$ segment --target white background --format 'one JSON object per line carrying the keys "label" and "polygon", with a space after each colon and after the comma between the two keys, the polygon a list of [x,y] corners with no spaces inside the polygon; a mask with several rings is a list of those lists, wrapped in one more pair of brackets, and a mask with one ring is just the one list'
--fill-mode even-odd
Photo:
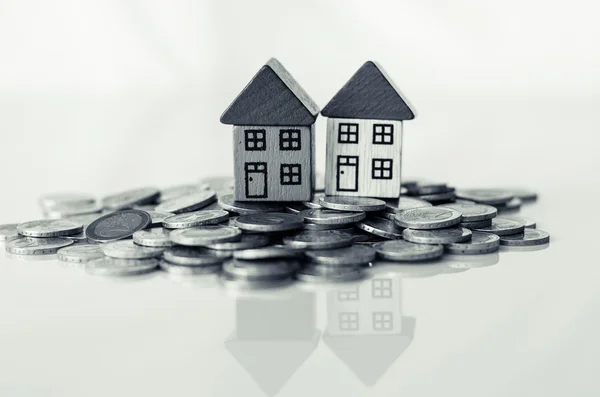
{"label": "white background", "polygon": [[[550,249],[538,252],[501,254],[500,265],[419,281],[407,281],[407,314],[417,318],[418,328],[413,344],[374,388],[364,388],[320,346],[280,395],[440,395],[443,391],[452,395],[597,395],[600,388],[591,369],[599,351],[598,269],[590,249],[594,244],[599,163],[600,66],[598,4],[593,1],[502,0],[302,1],[49,1],[0,0],[0,166],[4,183],[0,199],[0,224],[38,218],[37,196],[54,191],[84,191],[99,195],[143,185],[164,186],[232,173],[231,130],[218,122],[220,114],[266,60],[275,55],[322,108],[365,60],[377,60],[416,107],[418,118],[405,123],[404,175],[448,182],[456,186],[525,186],[539,191],[541,202],[527,211],[554,237]],[[161,395],[236,395],[235,390],[222,387],[229,380],[247,395],[263,395],[221,346],[231,329],[232,301],[214,289],[184,289],[161,278],[129,285],[82,278],[58,267],[2,259],[0,263],[0,395],[7,395]],[[324,169],[324,118],[317,121],[318,169]]]}

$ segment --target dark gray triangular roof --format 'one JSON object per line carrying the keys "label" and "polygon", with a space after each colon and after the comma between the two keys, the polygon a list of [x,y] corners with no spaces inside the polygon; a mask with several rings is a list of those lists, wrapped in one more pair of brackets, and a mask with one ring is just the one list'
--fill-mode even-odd
{"label": "dark gray triangular roof", "polygon": [[321,114],[327,117],[344,118],[389,120],[409,120],[415,118],[416,112],[380,66],[371,61],[367,61],[336,94],[323,109]]}
{"label": "dark gray triangular roof", "polygon": [[316,104],[278,61],[273,57],[257,73],[221,116],[220,121],[225,124],[242,125],[274,125],[297,126],[308,126],[314,123],[319,112],[319,108]]}

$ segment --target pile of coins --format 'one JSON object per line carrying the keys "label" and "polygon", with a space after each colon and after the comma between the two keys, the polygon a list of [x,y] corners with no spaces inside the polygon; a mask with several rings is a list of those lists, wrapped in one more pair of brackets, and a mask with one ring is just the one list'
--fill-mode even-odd
{"label": "pile of coins", "polygon": [[46,195],[39,200],[46,219],[0,226],[0,240],[6,244],[6,251],[14,255],[56,255],[59,260],[83,265],[90,274],[122,276],[146,273],[160,269],[170,274],[183,276],[218,273],[223,285],[247,288],[276,286],[297,280],[309,282],[331,282],[356,280],[363,277],[365,267],[376,266],[379,259],[399,263],[431,263],[445,254],[474,255],[494,252],[501,246],[527,246],[548,244],[550,235],[537,229],[533,220],[513,215],[497,215],[519,209],[523,203],[537,200],[536,194],[522,189],[482,189],[458,190],[445,184],[406,181],[400,199],[384,200],[362,197],[327,196],[321,192],[316,193],[311,201],[290,203],[260,202],[236,202],[233,198],[233,179],[215,178],[198,184],[183,185],[161,190],[149,187],[108,195],[98,202],[93,196],[82,194]]}

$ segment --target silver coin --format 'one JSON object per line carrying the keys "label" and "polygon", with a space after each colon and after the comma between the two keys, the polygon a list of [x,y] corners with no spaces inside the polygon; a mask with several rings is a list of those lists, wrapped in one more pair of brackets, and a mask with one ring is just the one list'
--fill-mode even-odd
{"label": "silver coin", "polygon": [[163,222],[163,227],[172,229],[183,228],[206,225],[213,225],[227,221],[229,217],[229,213],[220,209],[218,210],[212,210],[208,211],[204,210],[179,214],[166,218]]}
{"label": "silver coin", "polygon": [[290,284],[294,281],[291,277],[275,279],[262,279],[258,280],[237,278],[223,272],[219,276],[220,285],[224,288],[228,290],[240,291],[241,290],[260,290],[283,287]]}
{"label": "silver coin", "polygon": [[261,247],[267,245],[270,241],[270,237],[266,235],[256,234],[242,234],[240,241],[225,242],[212,244],[207,245],[206,247],[211,249],[220,251],[221,250],[232,251],[248,249]]}
{"label": "silver coin", "polygon": [[94,259],[104,257],[104,254],[102,250],[102,246],[98,244],[76,244],[78,245],[73,245],[62,248],[57,251],[57,258],[62,261],[66,262],[75,263],[84,263]]}
{"label": "silver coin", "polygon": [[269,247],[264,247],[248,249],[241,250],[233,252],[233,257],[237,259],[250,260],[275,259],[280,258],[297,258],[301,255],[302,251],[288,247],[267,246]]}
{"label": "silver coin", "polygon": [[352,236],[339,233],[337,233],[333,230],[327,230],[323,231],[304,231],[291,236],[283,237],[283,244],[296,248],[311,249],[315,250],[318,249],[330,249],[343,247],[351,245],[353,241]]}
{"label": "silver coin", "polygon": [[19,224],[3,224],[5,225],[0,225],[0,242],[6,242],[20,237],[19,232],[18,234],[17,228]]}
{"label": "silver coin", "polygon": [[206,248],[198,247],[194,248],[181,246],[175,246],[165,250],[163,254],[164,259],[174,264],[188,266],[207,266],[220,264],[231,255],[216,255],[214,251]]}
{"label": "silver coin", "polygon": [[165,249],[157,247],[147,247],[136,244],[131,240],[121,240],[119,241],[111,242],[102,246],[103,253],[108,257],[120,259],[145,259],[159,257]]}
{"label": "silver coin", "polygon": [[447,184],[443,183],[425,182],[418,182],[415,186],[411,186],[411,190],[412,194],[421,195],[432,195],[447,192],[448,189]]}
{"label": "silver coin", "polygon": [[373,244],[373,248],[381,258],[392,261],[419,261],[435,259],[443,256],[443,245],[423,244],[412,243],[402,240],[390,240]]}
{"label": "silver coin", "polygon": [[91,241],[100,242],[108,242],[130,237],[137,231],[146,228],[152,222],[149,214],[140,210],[131,209],[114,212],[103,216],[95,220],[86,227],[86,235]]}
{"label": "silver coin", "polygon": [[302,229],[304,224],[303,218],[297,215],[285,213],[273,212],[262,213],[242,215],[236,218],[236,224],[241,230],[256,232],[278,232]]}
{"label": "silver coin", "polygon": [[166,201],[158,205],[155,210],[161,212],[170,212],[176,214],[194,211],[205,207],[211,203],[216,201],[217,197],[215,192],[211,190],[206,191],[201,191],[189,194]]}
{"label": "silver coin", "polygon": [[452,201],[454,200],[456,196],[454,191],[448,191],[446,192],[433,194],[423,195],[419,195],[418,197],[423,200],[425,200],[431,203],[434,203],[448,201]]}
{"label": "silver coin", "polygon": [[80,215],[100,213],[102,211],[102,207],[98,204],[94,202],[90,203],[83,203],[61,204],[47,209],[45,212],[45,215],[50,218],[56,218],[54,219]]}
{"label": "silver coin", "polygon": [[302,217],[306,223],[310,223],[326,225],[335,224],[345,224],[345,225],[360,221],[366,218],[366,212],[345,212],[327,209],[309,209],[300,212],[298,215]]}
{"label": "silver coin", "polygon": [[24,236],[33,237],[53,237],[66,236],[79,233],[83,230],[83,225],[74,221],[65,219],[56,219],[54,220],[42,220],[26,222],[19,225],[17,228],[18,233]]}
{"label": "silver coin", "polygon": [[503,204],[511,200],[514,196],[513,192],[509,192],[499,189],[463,189],[456,192],[457,197],[462,199],[471,200],[480,203],[491,205]]}
{"label": "silver coin", "polygon": [[324,250],[307,251],[305,254],[312,262],[323,265],[332,266],[356,266],[366,264],[372,262],[375,258],[375,251],[370,247],[366,245],[352,245],[352,246],[340,248]]}
{"label": "silver coin", "polygon": [[57,193],[45,195],[39,198],[39,202],[42,209],[46,210],[53,207],[61,205],[76,205],[91,204],[96,201],[94,196],[88,194],[82,193]]}
{"label": "silver coin", "polygon": [[333,230],[331,232],[343,235],[352,239],[354,243],[370,242],[374,240],[375,235],[366,232],[357,228],[345,228]]}
{"label": "silver coin", "polygon": [[490,253],[496,251],[499,247],[500,239],[497,235],[489,233],[476,232],[472,232],[471,240],[466,242],[460,242],[448,244],[444,246],[446,252],[453,254],[465,255]]}
{"label": "silver coin", "polygon": [[324,196],[319,199],[319,204],[324,208],[332,209],[342,211],[366,212],[383,210],[386,205],[385,201],[379,199],[364,197],[336,196]]}
{"label": "silver coin", "polygon": [[160,195],[158,202],[161,203],[172,200],[191,193],[195,193],[200,191],[207,190],[207,186],[203,184],[187,184],[183,185],[178,185],[169,187],[161,190]]}
{"label": "silver coin", "polygon": [[233,259],[223,263],[223,273],[227,274],[228,276],[245,280],[263,280],[287,278],[291,276],[298,270],[299,266],[298,261],[286,259],[281,259],[246,261],[237,259]]}
{"label": "silver coin", "polygon": [[241,233],[240,229],[233,227],[216,225],[218,226],[203,226],[191,228],[177,229],[170,233],[170,238],[174,243],[187,246],[204,246],[210,244],[220,243],[232,241],[239,241],[241,238]]}
{"label": "silver coin", "polygon": [[151,187],[146,187],[129,190],[107,196],[102,199],[102,205],[107,209],[117,210],[124,209],[128,209],[134,206],[148,204],[155,202],[160,195],[160,191],[158,189]]}
{"label": "silver coin", "polygon": [[449,203],[440,205],[439,207],[450,208],[458,211],[462,214],[462,218],[461,222],[474,222],[486,220],[491,219],[497,216],[497,209],[491,206],[483,204],[467,203],[469,204],[459,203]]}
{"label": "silver coin", "polygon": [[500,236],[500,245],[507,246],[530,246],[541,245],[549,243],[550,239],[550,235],[546,232],[538,229],[532,229],[528,228],[524,230],[523,235],[512,235]]}
{"label": "silver coin", "polygon": [[144,259],[120,259],[108,257],[104,257],[90,261],[86,265],[86,271],[91,274],[103,276],[127,276],[143,274],[153,271],[158,267],[160,261],[156,258]]}
{"label": "silver coin", "polygon": [[318,193],[314,193],[312,196],[310,201],[306,201],[302,202],[302,204],[311,209],[319,209],[323,207],[320,204],[320,198],[325,197],[325,193],[324,192],[320,192]]}
{"label": "silver coin", "polygon": [[243,202],[235,201],[233,194],[228,194],[219,197],[218,202],[219,206],[223,209],[230,212],[234,212],[242,215],[263,212],[278,212],[283,210],[283,206],[277,203],[259,202]]}
{"label": "silver coin", "polygon": [[221,271],[221,264],[212,265],[194,266],[181,265],[173,263],[163,259],[159,263],[159,267],[163,270],[171,274],[180,275],[193,275],[208,274],[217,273]]}
{"label": "silver coin", "polygon": [[525,228],[535,229],[537,225],[536,226],[536,221],[533,220],[529,218],[518,216],[514,216],[502,215],[502,219],[507,219],[515,221],[524,225]]}
{"label": "silver coin", "polygon": [[326,283],[347,282],[360,280],[364,277],[364,273],[360,267],[330,267],[315,265],[309,265],[302,268],[296,273],[295,278],[300,281],[312,283]]}
{"label": "silver coin", "polygon": [[134,243],[142,246],[151,247],[169,247],[173,244],[169,237],[169,232],[160,227],[148,229],[143,230],[139,230],[134,233],[132,237]]}
{"label": "silver coin", "polygon": [[458,224],[462,218],[461,214],[457,210],[438,207],[429,207],[427,208],[418,208],[406,210],[396,214],[395,220],[396,224],[404,228],[421,229],[436,229],[448,227]]}
{"label": "silver coin", "polygon": [[448,244],[469,241],[472,234],[470,230],[462,227],[452,227],[448,228],[431,230],[423,230],[405,229],[403,232],[403,236],[404,240],[415,243],[424,244]]}
{"label": "silver coin", "polygon": [[520,209],[522,205],[522,200],[519,198],[515,197],[503,205],[496,205],[496,207],[499,213],[516,211]]}
{"label": "silver coin", "polygon": [[401,196],[399,199],[390,199],[386,200],[386,204],[385,211],[394,214],[406,210],[416,208],[430,207],[433,205],[427,201],[412,197]]}
{"label": "silver coin", "polygon": [[399,227],[392,221],[385,219],[374,217],[369,217],[357,223],[356,226],[360,229],[372,234],[389,239],[402,239],[402,229]]}
{"label": "silver coin", "polygon": [[[162,226],[165,219],[174,215],[173,213],[160,212],[153,210],[143,210],[145,211],[149,214],[151,218],[151,222],[150,226],[153,227]],[[140,209],[142,208],[137,208]]]}
{"label": "silver coin", "polygon": [[294,214],[299,214],[299,212],[303,210],[308,209],[308,207],[301,203],[297,202],[291,202],[285,204],[284,209],[287,212]]}
{"label": "silver coin", "polygon": [[389,220],[394,221],[395,219],[395,213],[391,212],[383,211],[377,211],[379,212],[375,212],[371,213],[372,216]]}
{"label": "silver coin", "polygon": [[80,242],[84,240],[87,240],[87,235],[85,234],[85,230],[83,230],[83,231],[77,234],[66,236],[67,237],[77,242],[79,241]]}
{"label": "silver coin", "polygon": [[44,238],[23,237],[21,238],[14,239],[6,243],[5,250],[9,253],[20,255],[37,255],[54,254],[60,249],[75,243],[72,239],[58,237]]}
{"label": "silver coin", "polygon": [[516,197],[520,199],[524,202],[529,202],[536,201],[538,196],[535,192],[527,189],[521,188],[507,188],[506,191],[510,192]]}
{"label": "silver coin", "polygon": [[476,229],[476,231],[492,233],[501,236],[517,234],[523,233],[524,225],[520,223],[513,220],[507,219],[501,217],[497,217],[492,220],[492,226]]}
{"label": "silver coin", "polygon": [[308,223],[304,223],[303,227],[305,230],[312,231],[313,231],[336,230],[348,228],[349,224],[344,223],[338,224],[320,224]]}
{"label": "silver coin", "polygon": [[459,226],[464,227],[468,229],[473,230],[482,228],[489,227],[492,225],[492,219],[488,219],[486,220],[474,222],[463,222],[459,223]]}

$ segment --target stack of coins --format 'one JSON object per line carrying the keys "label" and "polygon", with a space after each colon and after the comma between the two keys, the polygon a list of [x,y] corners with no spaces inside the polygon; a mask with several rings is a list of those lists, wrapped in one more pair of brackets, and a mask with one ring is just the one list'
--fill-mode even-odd
{"label": "stack of coins", "polygon": [[446,253],[456,255],[478,255],[497,251],[501,245],[509,247],[544,245],[549,242],[549,234],[537,229],[535,221],[517,214],[504,214],[537,199],[537,195],[524,189],[476,189],[456,190],[446,184],[411,181],[403,183],[403,193],[399,199],[384,200],[364,197],[329,196],[317,191],[310,201],[289,203],[261,202],[238,202],[233,199],[233,180],[229,178],[210,178],[195,184],[173,186],[162,190],[152,187],[143,187],[109,195],[99,200],[87,194],[69,193],[46,195],[38,200],[47,219],[16,224],[0,225],[0,242],[5,244],[5,250],[14,255],[55,255],[60,261],[81,264],[93,275],[128,276],[160,270],[174,276],[192,276],[218,272],[223,286],[230,288],[264,288],[285,285],[295,280],[314,283],[342,282],[356,280],[365,276],[364,269],[381,261],[403,263],[426,263],[438,260]]}

